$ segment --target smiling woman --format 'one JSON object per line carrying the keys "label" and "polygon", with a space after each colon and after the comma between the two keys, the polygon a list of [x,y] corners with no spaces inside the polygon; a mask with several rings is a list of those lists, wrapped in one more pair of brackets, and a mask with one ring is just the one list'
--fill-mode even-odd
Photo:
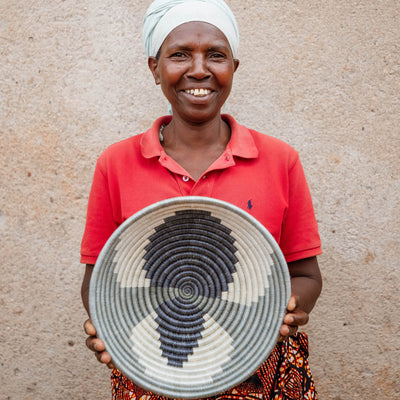
{"label": "smiling woman", "polygon": [[[228,202],[246,211],[258,220],[271,234],[280,247],[289,267],[292,294],[280,330],[280,340],[269,357],[252,377],[215,398],[255,399],[317,399],[307,359],[308,353],[306,334],[297,333],[298,326],[306,324],[310,313],[320,293],[322,284],[316,256],[321,253],[320,240],[310,194],[297,152],[281,141],[238,124],[232,116],[221,114],[221,109],[231,91],[234,74],[239,65],[238,55],[239,37],[235,18],[224,0],[156,0],[150,6],[144,18],[143,37],[150,71],[171,105],[172,115],[159,117],[148,131],[117,143],[105,150],[98,160],[89,199],[87,221],[81,249],[81,262],[87,265],[82,287],[82,298],[88,312],[88,289],[94,265],[103,246],[118,227],[134,214],[152,204],[169,198],[183,196],[204,196]],[[115,368],[112,375],[113,399],[163,398],[137,386]],[[84,325],[88,335],[87,346],[95,353],[98,360],[113,367],[112,361],[103,341],[96,337],[96,330],[89,318]]]}
{"label": "smiling woman", "polygon": [[156,84],[160,84],[164,94],[170,103],[175,117],[171,123],[169,130],[174,131],[173,127],[178,118],[186,123],[209,123],[216,118],[222,124],[219,112],[229,95],[232,87],[233,75],[239,65],[239,61],[233,57],[229,43],[225,36],[217,27],[205,22],[189,22],[181,25],[174,29],[166,38],[160,50],[158,58],[149,57],[149,66],[155,79]]}
{"label": "smiling woman", "polygon": [[165,152],[184,167],[191,177],[197,180],[201,175],[223,152],[230,138],[230,130],[228,124],[221,119],[220,110],[230,93],[233,79],[233,75],[239,64],[238,60],[234,59],[228,42],[224,34],[216,26],[203,22],[189,22],[176,27],[166,38],[159,52],[158,58],[149,56],[149,67],[153,74],[156,84],[160,84],[163,92],[171,105],[174,118],[163,130],[163,145]]}

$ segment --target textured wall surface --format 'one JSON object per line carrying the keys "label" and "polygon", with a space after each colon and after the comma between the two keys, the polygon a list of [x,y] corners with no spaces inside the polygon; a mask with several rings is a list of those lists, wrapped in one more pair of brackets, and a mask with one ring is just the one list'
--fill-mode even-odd
{"label": "textured wall surface", "polygon": [[[399,219],[400,167],[400,6],[397,0],[329,0],[325,1],[251,0],[229,0],[241,29],[241,62],[227,110],[241,123],[287,141],[299,151],[311,187],[325,252],[319,259],[324,278],[324,290],[306,329],[310,336],[312,367],[321,397],[326,400],[391,399],[400,398],[399,273],[400,223]],[[0,181],[1,185],[0,206],[0,399],[9,400],[90,400],[110,398],[108,372],[85,348],[82,326],[86,316],[80,302],[80,284],[84,268],[79,263],[79,247],[84,225],[87,199],[96,158],[105,147],[114,142],[147,129],[155,118],[164,113],[166,103],[148,71],[140,36],[142,15],[150,2],[135,0],[53,0],[0,0]]]}

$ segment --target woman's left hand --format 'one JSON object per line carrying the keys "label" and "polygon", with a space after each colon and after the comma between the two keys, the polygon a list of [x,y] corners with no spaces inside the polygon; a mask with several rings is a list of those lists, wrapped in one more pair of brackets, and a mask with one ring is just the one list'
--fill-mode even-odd
{"label": "woman's left hand", "polygon": [[291,296],[287,306],[287,312],[283,319],[283,323],[280,329],[280,333],[279,342],[290,336],[295,334],[299,326],[307,324],[309,318],[309,314],[313,308],[317,299],[321,293],[322,285],[322,280],[316,256],[287,263],[291,279]]}
{"label": "woman's left hand", "polygon": [[299,302],[297,296],[292,295],[289,301],[287,308],[287,312],[283,319],[283,323],[280,329],[280,333],[278,341],[282,341],[288,337],[295,334],[297,331],[299,326],[307,324],[309,318],[309,314],[299,308]]}

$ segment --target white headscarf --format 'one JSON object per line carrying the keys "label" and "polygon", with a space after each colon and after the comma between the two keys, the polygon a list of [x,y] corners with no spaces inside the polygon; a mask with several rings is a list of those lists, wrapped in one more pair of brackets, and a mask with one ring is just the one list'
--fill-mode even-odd
{"label": "white headscarf", "polygon": [[234,58],[237,58],[239,46],[239,34],[236,20],[232,12],[226,3],[222,0],[155,0],[148,9],[144,17],[143,24],[143,40],[147,56],[156,56],[165,39],[172,30],[183,23],[196,21],[209,23],[215,26],[223,32],[229,42],[232,52]]}

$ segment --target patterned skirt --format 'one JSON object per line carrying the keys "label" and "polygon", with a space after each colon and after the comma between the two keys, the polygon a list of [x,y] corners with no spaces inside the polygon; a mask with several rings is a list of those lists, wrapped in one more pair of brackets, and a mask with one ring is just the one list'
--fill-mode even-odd
{"label": "patterned skirt", "polygon": [[[254,375],[246,381],[231,389],[214,397],[204,400],[261,400],[317,400],[318,398],[315,388],[308,361],[308,339],[306,334],[302,333],[298,333],[277,344],[271,354]],[[112,385],[112,400],[169,400],[168,398],[157,395],[142,389],[126,378],[119,370],[115,369],[112,373],[111,379]]]}

